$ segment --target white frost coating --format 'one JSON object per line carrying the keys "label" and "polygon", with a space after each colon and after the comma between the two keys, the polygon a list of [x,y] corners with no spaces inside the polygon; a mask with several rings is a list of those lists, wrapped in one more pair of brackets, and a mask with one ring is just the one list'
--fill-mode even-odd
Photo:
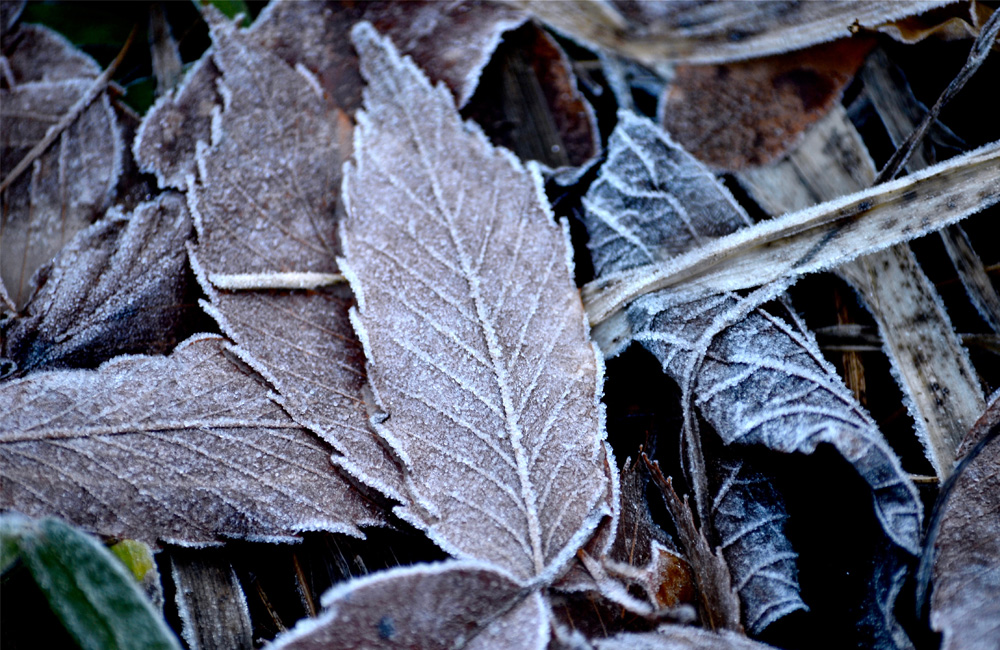
{"label": "white frost coating", "polygon": [[318,97],[322,98],[324,94],[321,84],[315,75],[300,62],[295,64],[295,71],[304,78],[311,89],[316,93]]}
{"label": "white frost coating", "polygon": [[[400,647],[487,647],[474,645],[479,635],[491,636],[506,631],[509,636],[522,633],[515,628],[509,630],[511,616],[522,610],[526,595],[546,624],[548,620],[539,592],[530,593],[512,576],[487,562],[447,561],[441,563],[421,564],[382,571],[335,586],[320,597],[325,610],[318,618],[302,620],[289,632],[278,637],[271,648],[370,647],[392,643]],[[545,634],[537,620],[532,623],[538,633]]]}
{"label": "white frost coating", "polygon": [[209,280],[217,289],[232,290],[303,290],[320,288],[342,283],[345,279],[344,275],[339,273],[297,272],[275,272],[273,273],[213,274],[209,276]]}
{"label": "white frost coating", "polygon": [[[222,119],[223,107],[216,105],[212,109],[210,116],[210,143],[212,147],[216,147],[221,143],[224,136],[224,129],[222,125]],[[217,85],[217,91],[222,97],[224,106],[227,112],[230,110],[232,101],[232,91],[220,81]],[[201,177],[204,181],[206,177],[203,173]],[[198,154],[203,154],[200,150]]]}
{"label": "white frost coating", "polygon": [[[572,266],[564,232],[556,225],[540,187],[540,174],[529,171],[509,152],[492,147],[479,129],[462,122],[444,85],[435,86],[364,22],[352,30],[365,77],[371,82],[365,91],[365,112],[359,113],[354,163],[345,168],[347,217],[341,231],[352,286],[365,297],[352,321],[365,335],[371,383],[388,418],[376,426],[382,438],[408,459],[408,481],[417,507],[397,509],[401,517],[428,531],[429,538],[457,556],[487,559],[541,584],[553,579],[609,510],[603,501],[609,489],[604,456],[599,363],[571,275]],[[433,519],[421,510],[441,513]]]}
{"label": "white frost coating", "polygon": [[[181,635],[188,647],[192,650],[200,650],[195,629],[195,622],[188,605],[187,599],[183,597],[182,589],[177,589],[175,596],[175,603],[181,623]],[[178,570],[176,563],[171,563],[171,577],[175,585],[180,585],[182,581],[180,573]]]}
{"label": "white frost coating", "polygon": [[[365,299],[362,285],[345,257],[337,257],[337,263],[338,267],[351,288],[357,304],[357,309],[361,310],[365,310]],[[340,237],[346,252],[348,244],[344,239],[342,234],[343,226],[342,222],[339,229],[341,233]],[[369,358],[368,353],[366,347],[366,358]],[[345,195],[345,204],[346,202],[346,193]]]}

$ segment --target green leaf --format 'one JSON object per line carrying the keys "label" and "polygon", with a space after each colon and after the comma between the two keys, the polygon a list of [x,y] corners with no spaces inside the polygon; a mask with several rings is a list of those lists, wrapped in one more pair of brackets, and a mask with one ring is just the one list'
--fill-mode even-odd
{"label": "green leaf", "polygon": [[21,528],[27,519],[21,515],[14,513],[0,515],[0,573],[4,572],[19,559],[21,552],[20,546]]}
{"label": "green leaf", "polygon": [[109,547],[110,551],[130,570],[137,582],[141,583],[147,574],[155,568],[155,561],[150,547],[145,543],[134,540],[123,540]]}
{"label": "green leaf", "polygon": [[208,0],[207,4],[212,5],[228,18],[232,19],[242,13],[248,20],[252,19],[252,15],[246,3],[242,0]]}
{"label": "green leaf", "polygon": [[163,649],[180,650],[179,643],[148,602],[125,566],[97,540],[56,519],[24,521],[20,531],[20,548],[23,560],[54,611],[77,642],[84,650],[137,649]]}

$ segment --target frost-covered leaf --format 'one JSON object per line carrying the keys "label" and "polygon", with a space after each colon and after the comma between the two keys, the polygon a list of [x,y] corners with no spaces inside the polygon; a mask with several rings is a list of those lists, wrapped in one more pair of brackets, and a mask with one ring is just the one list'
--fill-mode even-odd
{"label": "frost-covered leaf", "polygon": [[528,18],[525,13],[511,6],[485,0],[466,0],[397,2],[377,0],[360,3],[322,2],[274,2],[263,12],[253,30],[259,43],[289,62],[300,62],[316,73],[324,88],[331,92],[345,111],[352,113],[360,107],[363,83],[358,66],[357,56],[349,40],[350,27],[362,20],[371,22],[379,32],[389,37],[403,53],[411,56],[432,80],[444,82],[452,91],[459,106],[464,106],[477,86],[481,71],[500,42],[502,33],[515,28]]}
{"label": "frost-covered leaf", "polygon": [[207,336],[182,343],[170,357],[117,357],[96,371],[83,370],[39,372],[0,386],[0,453],[0,507],[34,515],[57,515],[100,535],[152,542],[159,540],[209,544],[224,536],[257,539],[288,539],[301,530],[328,530],[360,535],[357,526],[378,525],[384,520],[378,509],[366,501],[329,463],[329,448],[297,425],[269,398],[269,391],[252,372],[228,354],[220,338]]}
{"label": "frost-covered leaf", "polygon": [[212,550],[208,551],[173,548],[168,550],[170,561],[170,570],[175,589],[174,598],[181,624],[181,635],[190,650],[250,650],[254,647],[251,621],[245,594],[235,571],[224,556]]}
{"label": "frost-covered leaf", "polygon": [[[639,299],[626,311],[628,330],[660,360],[665,372],[683,384],[701,345],[706,356],[690,380],[694,402],[725,443],[761,444],[778,451],[811,453],[821,441],[833,444],[871,486],[877,515],[891,538],[904,549],[917,550],[921,521],[921,508],[916,491],[870,417],[860,407],[821,354],[812,337],[792,314],[790,322],[759,308],[742,315],[738,296],[722,295],[693,302],[678,301],[665,291]],[[748,223],[746,215],[712,174],[647,120],[624,113],[610,144],[609,159],[585,200],[596,269],[602,274],[678,254],[694,245],[711,246],[711,240]],[[702,341],[706,331],[716,333],[711,340]],[[740,575],[735,581],[743,585],[750,576]]]}
{"label": "frost-covered leaf", "polygon": [[[835,270],[856,289],[878,324],[886,352],[914,422],[915,431],[937,476],[945,478],[953,468],[955,448],[986,405],[976,372],[952,325],[939,294],[906,243],[849,261]],[[829,199],[866,187],[874,181],[875,169],[864,143],[842,109],[837,109],[823,119],[783,161],[767,168],[749,170],[740,176],[743,183],[765,209],[773,214],[807,208],[818,200]]]}
{"label": "frost-covered leaf", "polygon": [[279,637],[273,646],[274,650],[307,650],[334,647],[348,649],[373,648],[419,648],[427,650],[461,648],[488,650],[504,648],[540,649],[547,646],[549,634],[548,612],[538,591],[530,592],[519,582],[487,565],[476,562],[453,561],[434,565],[417,565],[385,571],[335,587],[324,595],[322,601],[326,609],[318,618],[301,621],[287,634]]}
{"label": "frost-covered leaf", "polygon": [[994,142],[920,172],[765,222],[715,240],[667,261],[609,273],[584,287],[583,293],[591,323],[596,327],[639,296],[666,287],[690,300],[699,296],[771,284],[789,283],[802,275],[830,269],[851,260],[944,227],[1000,201],[1000,142]]}
{"label": "frost-covered leaf", "polygon": [[994,394],[991,407],[963,443],[961,451],[966,456],[956,470],[954,485],[946,494],[934,547],[933,584],[930,618],[931,627],[943,634],[942,649],[947,650],[990,650],[1000,645],[1000,560],[1000,428],[1000,395]]}
{"label": "frost-covered leaf", "polygon": [[[0,275],[10,297],[18,307],[22,307],[33,289],[31,279],[36,269],[50,260],[61,247],[96,218],[109,203],[121,172],[124,147],[116,118],[106,94],[101,94],[0,196],[3,208],[0,220]],[[3,58],[14,80],[14,86],[0,88],[0,177],[6,178],[20,161],[88,90],[101,71],[96,63],[55,32],[40,26],[21,26],[18,31],[14,49]]]}
{"label": "frost-covered leaf", "polygon": [[911,0],[907,2],[888,0],[870,0],[807,2],[726,0],[713,2],[655,2],[571,0],[552,2],[545,0],[520,0],[513,3],[527,8],[537,17],[557,30],[585,43],[605,48],[651,65],[664,60],[681,60],[698,63],[710,63],[758,57],[797,49],[850,36],[852,27],[869,28],[944,5],[954,0]]}
{"label": "frost-covered leaf", "polygon": [[757,635],[772,623],[792,612],[807,608],[800,595],[796,562],[797,555],[785,534],[784,523],[788,516],[783,499],[766,476],[754,470],[749,463],[733,455],[725,454],[714,467],[718,487],[713,498],[711,517],[741,600],[744,625],[750,634]]}
{"label": "frost-covered leaf", "polygon": [[742,635],[724,630],[716,632],[693,627],[673,625],[660,626],[656,632],[636,633],[623,633],[609,638],[596,640],[593,645],[593,650],[773,650],[773,647],[750,639]]}
{"label": "frost-covered leaf", "polygon": [[214,275],[292,272],[337,273],[336,215],[343,161],[350,153],[351,126],[345,115],[314,87],[315,80],[254,44],[249,37],[224,18],[212,19],[213,59],[221,72],[220,90],[227,103],[216,119],[214,143],[199,145],[199,176],[188,192],[199,237],[192,258],[211,303],[210,312],[239,346],[238,354],[273,384],[289,414],[337,448],[344,466],[364,482],[400,500],[404,491],[396,464],[368,427],[362,389],[365,381],[363,355],[347,316],[352,296],[345,285],[314,291],[230,291],[212,288]]}
{"label": "frost-covered leaf", "polygon": [[[527,16],[517,9],[495,3],[467,0],[446,2],[271,2],[247,31],[246,38],[294,67],[300,64],[314,74],[319,85],[350,116],[361,104],[362,81],[356,55],[349,38],[350,28],[361,19],[373,22],[379,30],[391,36],[403,51],[415,57],[432,79],[445,81],[463,105],[473,93],[482,70],[499,41],[501,33],[520,25]],[[134,143],[135,156],[143,167],[157,174],[161,187],[186,187],[185,176],[194,172],[196,141],[209,139],[215,85],[219,72],[207,55],[198,62],[175,93],[158,101],[146,117]]]}
{"label": "frost-covered leaf", "polygon": [[57,519],[47,518],[35,521],[6,515],[0,519],[5,538],[14,537],[22,559],[51,607],[83,650],[105,650],[109,648],[144,650],[148,649],[179,650],[180,644],[145,597],[126,567],[99,542]]}
{"label": "frost-covered leaf", "polygon": [[734,170],[768,163],[782,156],[801,136],[804,131],[829,111],[838,101],[874,44],[874,40],[853,38],[818,45],[803,51],[713,66],[678,65],[674,77],[661,97],[658,109],[659,121],[675,140],[690,153],[715,169]]}
{"label": "frost-covered leaf", "polygon": [[40,274],[40,287],[25,307],[22,315],[4,324],[4,357],[17,364],[16,377],[31,371],[67,367],[94,367],[120,353],[161,352],[176,342],[174,335],[184,308],[182,303],[186,284],[187,253],[185,245],[191,233],[191,225],[184,199],[173,192],[141,205],[126,216],[113,209],[102,219],[77,235]]}
{"label": "frost-covered leaf", "polygon": [[133,155],[143,171],[154,173],[161,188],[186,189],[187,176],[196,173],[195,152],[197,141],[209,141],[211,134],[211,118],[213,110],[219,102],[216,87],[219,73],[209,53],[207,53],[192,66],[173,90],[159,98],[148,111],[137,132],[132,144]]}
{"label": "frost-covered leaf", "polygon": [[603,514],[610,481],[606,473],[602,408],[599,402],[602,366],[591,344],[570,266],[570,251],[563,230],[553,222],[536,173],[524,169],[509,152],[493,148],[476,128],[462,124],[446,87],[434,86],[369,25],[361,24],[353,32],[366,80],[365,113],[359,113],[354,162],[347,167],[344,191],[348,214],[342,226],[347,272],[359,304],[352,317],[365,346],[375,398],[386,416],[375,427],[403,460],[414,504],[397,511],[453,555],[496,563],[520,579],[551,579],[591,534]]}

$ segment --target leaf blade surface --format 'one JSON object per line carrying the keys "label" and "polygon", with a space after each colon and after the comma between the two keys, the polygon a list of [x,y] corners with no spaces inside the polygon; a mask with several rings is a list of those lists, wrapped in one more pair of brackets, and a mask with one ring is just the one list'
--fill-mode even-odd
{"label": "leaf blade surface", "polygon": [[0,413],[0,467],[4,479],[0,489],[0,506],[33,515],[57,515],[98,534],[155,543],[161,540],[207,545],[225,537],[286,540],[303,530],[328,530],[360,535],[357,525],[378,525],[383,516],[329,465],[329,448],[293,422],[269,396],[269,390],[244,366],[230,356],[219,336],[189,339],[169,357],[118,357],[95,371],[82,370],[41,372],[0,385],[0,399],[7,406]]}
{"label": "leaf blade surface", "polygon": [[608,490],[599,395],[601,368],[590,342],[569,266],[567,242],[548,212],[535,178],[508,153],[491,147],[480,133],[462,124],[444,87],[432,88],[424,76],[369,27],[361,25],[353,32],[369,85],[356,136],[355,159],[345,174],[346,218],[342,229],[348,276],[359,302],[354,319],[369,358],[369,377],[381,407],[389,416],[377,429],[402,457],[418,507],[401,512],[452,554],[495,562],[522,580],[557,570],[589,535],[605,507],[600,503]]}

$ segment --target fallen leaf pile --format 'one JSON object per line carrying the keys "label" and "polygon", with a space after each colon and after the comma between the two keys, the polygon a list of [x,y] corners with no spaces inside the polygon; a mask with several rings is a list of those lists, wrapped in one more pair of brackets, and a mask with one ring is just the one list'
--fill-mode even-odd
{"label": "fallen leaf pile", "polygon": [[[0,537],[4,647],[65,643],[86,647],[297,648],[761,649],[770,647],[995,648],[1000,642],[1000,517],[996,247],[983,240],[1000,200],[1000,133],[947,127],[946,103],[997,69],[992,51],[1000,17],[978,2],[670,3],[612,1],[273,2],[253,17],[220,12],[243,2],[150,6],[148,35],[132,36],[107,70],[55,30],[28,21],[45,13],[17,1],[3,3],[0,69]],[[958,53],[945,98],[928,110],[943,85],[915,92],[900,66],[920,50]],[[18,612],[47,603],[59,622],[41,630]],[[136,65],[148,65],[155,101],[137,99]]]}

